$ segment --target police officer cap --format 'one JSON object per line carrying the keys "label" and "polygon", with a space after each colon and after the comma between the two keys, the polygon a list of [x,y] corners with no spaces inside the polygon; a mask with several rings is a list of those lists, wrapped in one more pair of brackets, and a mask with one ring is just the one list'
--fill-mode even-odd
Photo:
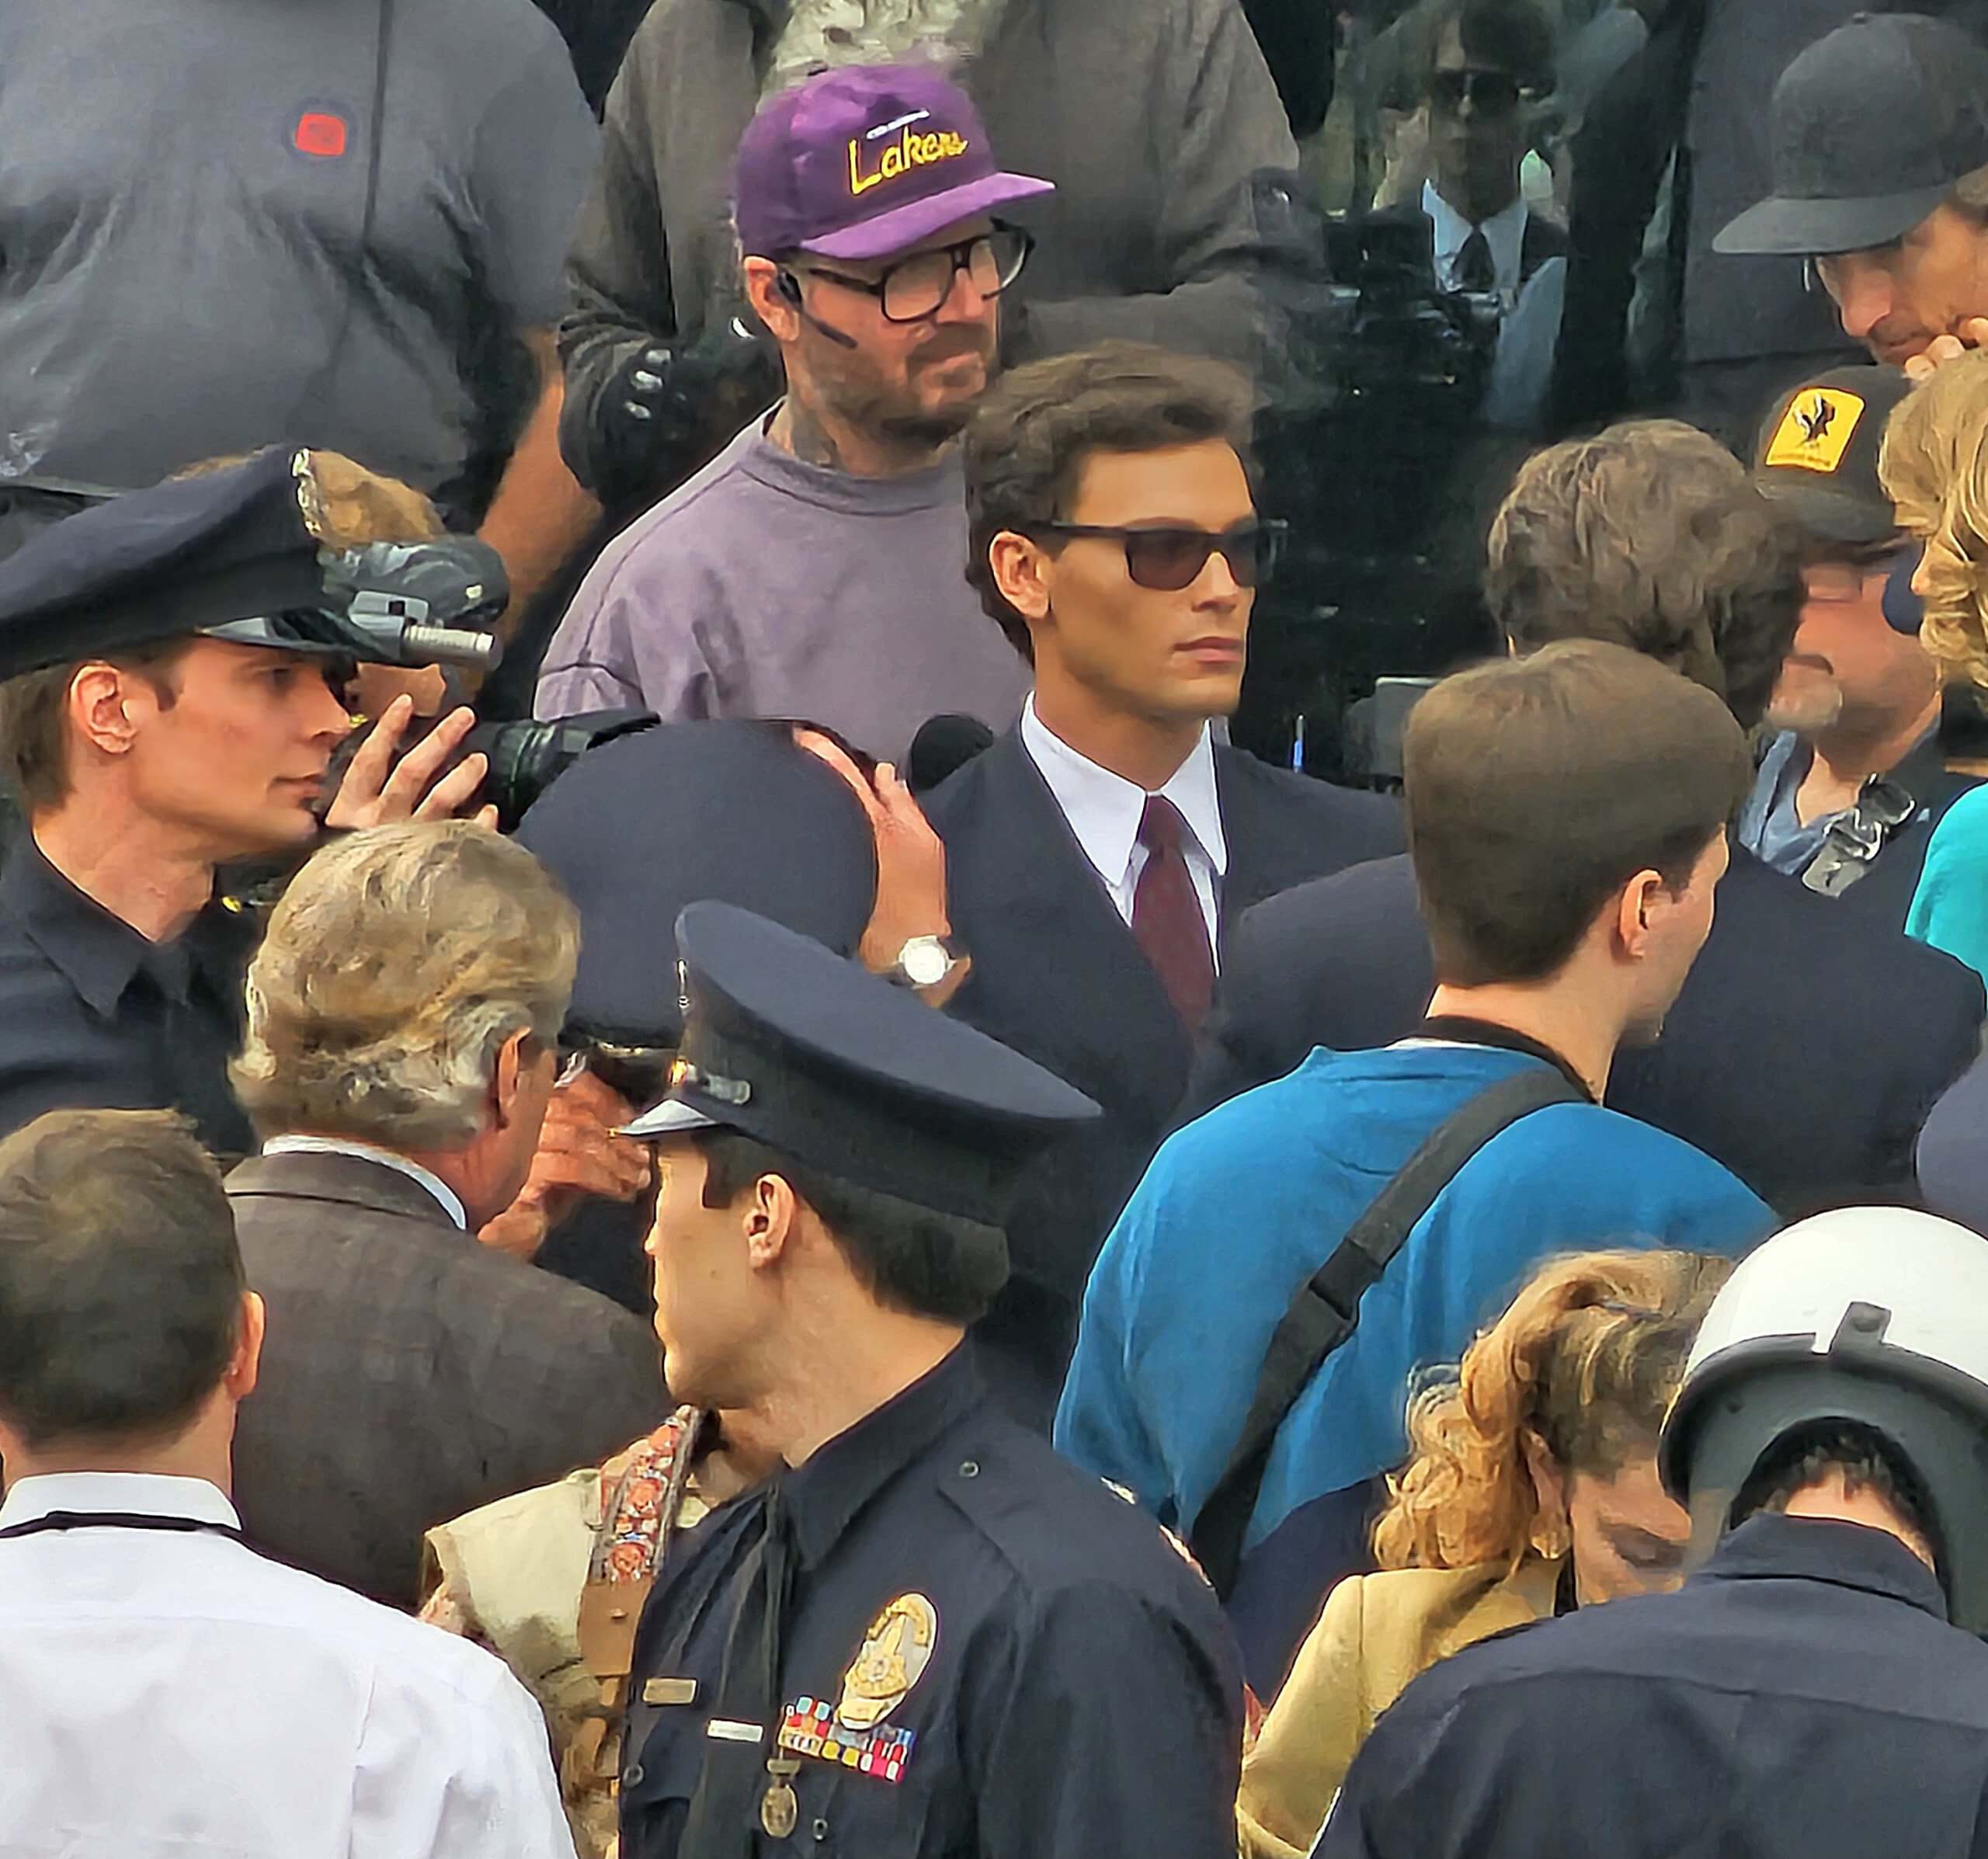
{"label": "police officer cap", "polygon": [[686,905],[708,898],[742,906],[846,955],[855,952],[874,906],[877,877],[873,834],[860,804],[835,772],[794,743],[787,724],[738,719],[661,725],[589,749],[551,785],[526,815],[516,836],[560,881],[580,913],[582,939],[568,1029],[581,1040],[640,1047],[675,1046],[683,1028],[672,930]]}
{"label": "police officer cap", "polygon": [[1667,1488],[1693,1512],[1694,1555],[1726,1528],[1733,1502],[1757,1466],[1784,1441],[1816,1424],[1850,1423],[1877,1433],[1915,1474],[1931,1511],[1941,1574],[1955,1624],[1988,1632],[1988,1458],[1981,1447],[1988,1416],[1988,1239],[1928,1213],[1893,1207],[1837,1210],[1796,1223],[1753,1252],[1719,1291],[1701,1326],[1660,1444],[1659,1468]]}
{"label": "police officer cap", "polygon": [[690,1008],[669,1096],[626,1132],[652,1139],[716,1126],[736,1130],[836,1179],[987,1226],[1002,1224],[1023,1167],[1044,1145],[1100,1115],[1094,1103],[1038,1065],[803,936],[731,905],[704,902],[684,910],[676,930]]}
{"label": "police officer cap", "polygon": [[51,526],[0,564],[0,678],[199,633],[304,652],[367,659],[395,656],[342,624],[342,603],[326,592],[318,542],[307,519],[317,495],[308,453],[274,447],[238,464],[120,495]]}

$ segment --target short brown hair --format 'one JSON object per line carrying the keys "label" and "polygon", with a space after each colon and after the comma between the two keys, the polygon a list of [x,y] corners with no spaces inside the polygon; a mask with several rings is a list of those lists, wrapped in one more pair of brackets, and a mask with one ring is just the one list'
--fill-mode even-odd
{"label": "short brown hair", "polygon": [[[30,811],[56,807],[70,792],[65,725],[68,694],[76,673],[85,662],[100,662],[146,675],[169,707],[173,695],[169,671],[191,641],[179,638],[38,670],[0,683],[0,764]],[[446,533],[440,516],[426,495],[399,481],[370,471],[339,453],[311,451],[309,482],[314,493],[304,502],[307,525],[322,547],[340,551],[382,542],[411,543],[435,540]],[[245,462],[245,456],[206,460],[173,474],[175,479],[202,476]]]}
{"label": "short brown hair", "polygon": [[1024,658],[1034,662],[1027,624],[1002,595],[992,572],[989,549],[996,535],[1008,531],[1034,537],[1053,551],[1057,541],[1043,531],[1066,510],[1086,462],[1096,453],[1138,453],[1210,442],[1227,443],[1248,465],[1255,396],[1246,375],[1227,363],[1134,342],[1116,342],[1027,364],[1007,375],[985,399],[967,429],[964,452],[970,544],[965,576],[988,613]]}
{"label": "short brown hair", "polygon": [[1743,737],[1734,720],[1711,694],[1628,649],[1597,641],[1570,641],[1456,675],[1432,688],[1411,713],[1404,746],[1404,771],[1410,850],[1439,982],[1458,987],[1541,980],[1567,961],[1608,899],[1639,872],[1653,869],[1677,891],[1746,794],[1752,773]]}
{"label": "short brown hair", "polygon": [[50,1112],[0,1143],[0,1416],[33,1447],[57,1442],[123,1442],[169,1438],[192,1421],[219,1384],[239,1340],[244,1274],[229,1203],[218,1172],[183,1121],[169,1112],[86,1110]]}
{"label": "short brown hair", "polygon": [[1745,729],[1761,721],[1792,641],[1805,596],[1799,532],[1761,494],[1737,460],[1705,434],[1676,421],[1622,422],[1592,438],[1566,442],[1538,453],[1521,470],[1491,527],[1485,592],[1493,620],[1520,651],[1573,638],[1610,641],[1658,660],[1720,696]]}
{"label": "short brown hair", "polygon": [[331,841],[304,866],[275,911],[247,977],[248,1035],[232,1072],[239,1097],[264,1135],[297,1131],[340,1135],[395,1148],[439,1149],[458,1146],[477,1133],[498,1051],[521,1030],[542,1051],[554,1047],[568,1005],[579,944],[577,913],[548,873],[525,848],[471,822],[382,825]]}

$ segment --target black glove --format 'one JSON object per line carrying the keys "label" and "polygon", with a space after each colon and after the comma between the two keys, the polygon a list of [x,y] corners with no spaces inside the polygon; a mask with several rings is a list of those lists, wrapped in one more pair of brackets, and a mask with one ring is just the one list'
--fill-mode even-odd
{"label": "black glove", "polygon": [[739,316],[728,316],[692,346],[683,349],[659,343],[638,349],[624,361],[601,391],[596,405],[593,450],[596,493],[610,506],[659,495],[705,461],[756,407],[769,404],[779,391],[779,371],[766,342]]}

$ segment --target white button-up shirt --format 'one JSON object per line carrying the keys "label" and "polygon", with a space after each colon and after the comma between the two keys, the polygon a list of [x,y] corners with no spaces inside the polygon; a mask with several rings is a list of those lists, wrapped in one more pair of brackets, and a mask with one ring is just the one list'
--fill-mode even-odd
{"label": "white button-up shirt", "polygon": [[[1085,855],[1100,875],[1115,908],[1128,925],[1131,920],[1138,883],[1149,850],[1138,838],[1148,796],[1145,790],[1086,758],[1055,735],[1038,718],[1031,697],[1024,706],[1020,730],[1024,747],[1046,784]],[[1213,951],[1217,950],[1220,886],[1228,862],[1210,731],[1205,725],[1194,749],[1159,793],[1176,808],[1187,827],[1181,848]]]}
{"label": "white button-up shirt", "polygon": [[262,1152],[265,1156],[288,1153],[312,1153],[347,1155],[370,1161],[401,1173],[422,1186],[439,1204],[455,1225],[467,1231],[467,1218],[465,1206],[453,1190],[430,1170],[395,1152],[355,1140],[291,1134],[273,1138],[263,1143]]}
{"label": "white button-up shirt", "polygon": [[1448,290],[1461,288],[1456,270],[1464,246],[1474,229],[1483,232],[1493,259],[1497,294],[1508,311],[1516,303],[1521,287],[1524,238],[1531,210],[1522,195],[1477,228],[1446,200],[1432,182],[1424,182],[1422,207],[1434,223],[1435,270],[1440,287]]}
{"label": "white button-up shirt", "polygon": [[[549,1762],[545,1723],[530,1696],[496,1659],[474,1645],[260,1556],[225,1535],[93,1526],[0,1539],[0,1854],[103,1854],[136,1859],[572,1859],[573,1848]],[[196,1479],[89,1473],[21,1479],[0,1506],[0,1531],[57,1512],[114,1512],[236,1525],[234,1508],[215,1485]]]}

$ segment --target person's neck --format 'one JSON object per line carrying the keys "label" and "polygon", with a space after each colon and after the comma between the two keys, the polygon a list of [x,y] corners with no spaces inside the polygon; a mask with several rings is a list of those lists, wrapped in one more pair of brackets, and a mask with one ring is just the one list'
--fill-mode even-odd
{"label": "person's neck", "polygon": [[175,1477],[204,1480],[226,1495],[232,1493],[231,1447],[235,1412],[234,1402],[217,1393],[190,1426],[167,1440],[121,1444],[94,1442],[87,1447],[65,1448],[58,1444],[38,1451],[16,1444],[5,1457],[6,1487],[31,1477],[81,1474],[120,1474]]}
{"label": "person's neck", "polygon": [[1035,714],[1045,729],[1076,753],[1150,794],[1161,791],[1192,754],[1208,726],[1206,718],[1156,718],[1107,707],[1082,683],[1058,676],[1038,662],[1034,695]]}
{"label": "person's neck", "polygon": [[1854,804],[1865,781],[1892,770],[1939,721],[1943,699],[1938,688],[1907,716],[1880,718],[1867,725],[1842,721],[1810,737],[1811,762],[1796,794],[1796,816],[1804,823]]}
{"label": "person's neck", "polygon": [[1509,209],[1521,198],[1521,189],[1516,177],[1510,190],[1501,199],[1492,200],[1475,197],[1466,189],[1460,187],[1454,191],[1439,181],[1434,183],[1435,191],[1450,208],[1473,228],[1480,228]]}
{"label": "person's neck", "polygon": [[958,442],[949,439],[935,445],[926,439],[865,430],[808,401],[803,393],[791,387],[769,428],[768,436],[777,445],[803,463],[859,478],[884,479],[905,476],[937,467]]}
{"label": "person's neck", "polygon": [[879,1308],[865,1295],[860,1307],[845,1301],[838,1310],[818,1308],[783,1342],[780,1384],[747,1408],[743,1423],[760,1446],[774,1450],[789,1467],[798,1466],[932,1371],[960,1346],[965,1333],[959,1324]]}
{"label": "person's neck", "polygon": [[1586,992],[1557,978],[1538,984],[1493,984],[1473,988],[1437,985],[1427,1009],[1430,1018],[1455,1016],[1475,1019],[1529,1037],[1558,1055],[1588,1088],[1597,1103],[1604,1096],[1614,1058],[1625,1029],[1622,1018],[1600,1010]]}
{"label": "person's neck", "polygon": [[1885,1532],[1895,1538],[1930,1568],[1936,1567],[1934,1556],[1925,1540],[1882,1494],[1866,1484],[1850,1490],[1841,1470],[1832,1469],[1823,1480],[1796,1492],[1788,1499],[1782,1510],[1787,1517],[1844,1521]]}
{"label": "person's neck", "polygon": [[73,794],[56,807],[36,812],[31,823],[34,843],[48,862],[82,892],[153,942],[169,941],[183,930],[212,895],[216,863],[210,850],[134,811]]}

